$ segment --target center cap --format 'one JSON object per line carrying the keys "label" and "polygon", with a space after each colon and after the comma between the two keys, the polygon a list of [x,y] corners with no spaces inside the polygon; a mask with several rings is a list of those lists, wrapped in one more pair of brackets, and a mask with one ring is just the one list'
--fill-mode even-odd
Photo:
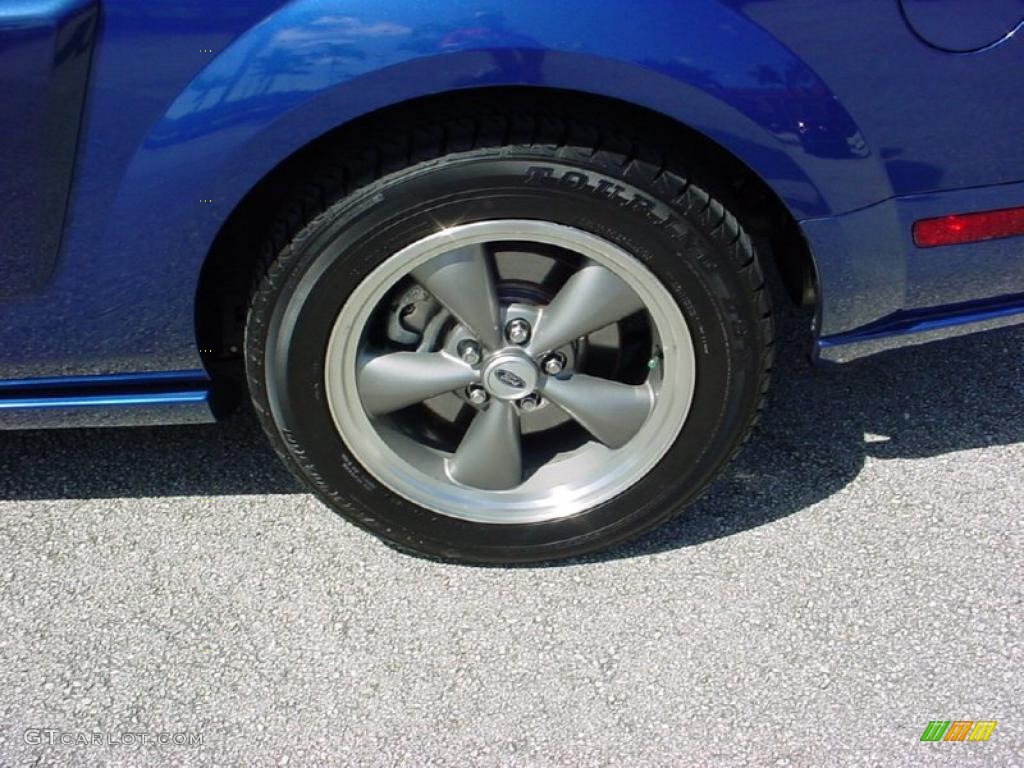
{"label": "center cap", "polygon": [[490,395],[501,400],[518,400],[533,392],[537,385],[538,371],[536,365],[525,353],[515,352],[505,352],[497,355],[488,362],[483,372],[483,385]]}

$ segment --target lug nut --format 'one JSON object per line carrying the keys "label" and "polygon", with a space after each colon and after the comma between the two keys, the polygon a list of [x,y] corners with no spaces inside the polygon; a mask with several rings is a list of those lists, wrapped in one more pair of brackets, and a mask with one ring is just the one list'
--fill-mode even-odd
{"label": "lug nut", "polygon": [[506,334],[510,342],[519,345],[524,345],[529,340],[531,333],[531,329],[530,325],[526,320],[520,319],[515,319],[508,323],[506,327]]}
{"label": "lug nut", "polygon": [[468,364],[474,366],[480,362],[481,358],[481,351],[478,343],[470,339],[465,339],[458,344],[458,353],[462,360]]}
{"label": "lug nut", "polygon": [[481,405],[487,402],[488,398],[488,394],[484,388],[477,385],[475,385],[468,388],[466,392],[468,398],[470,402],[476,405]]}
{"label": "lug nut", "polygon": [[556,353],[548,356],[543,363],[543,369],[546,374],[554,376],[562,372],[565,366],[566,362],[565,356],[560,353]]}
{"label": "lug nut", "polygon": [[531,394],[517,401],[518,405],[523,412],[531,412],[536,410],[540,406],[541,402],[540,398],[535,394]]}

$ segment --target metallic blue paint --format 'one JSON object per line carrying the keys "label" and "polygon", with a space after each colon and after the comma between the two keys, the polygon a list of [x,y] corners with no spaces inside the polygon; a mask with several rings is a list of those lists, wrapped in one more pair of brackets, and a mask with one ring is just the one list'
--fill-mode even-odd
{"label": "metallic blue paint", "polygon": [[214,420],[215,412],[209,387],[210,381],[204,370],[108,375],[49,377],[0,380],[0,424],[5,428],[29,428],[49,426],[127,426],[156,423],[200,423]]}
{"label": "metallic blue paint", "polygon": [[0,244],[0,296],[27,292],[39,286],[50,274],[55,263],[63,229],[97,18],[98,0],[8,0],[0,6],[0,200],[4,205],[4,221]]}
{"label": "metallic blue paint", "polygon": [[863,356],[907,345],[934,341],[980,330],[988,330],[1020,323],[1024,317],[1024,295],[1020,294],[938,308],[898,312],[852,332],[819,339],[814,354],[819,359],[832,362],[847,362]]}
{"label": "metallic blue paint", "polygon": [[[935,45],[972,45],[1006,26],[1012,0],[971,1],[972,22],[942,12],[936,0],[906,0],[907,15],[926,42],[912,30],[898,0],[786,0],[637,0],[628,4],[535,0],[444,0],[429,4],[411,0],[254,0],[248,2],[111,0],[101,3],[79,141],[67,138],[74,98],[64,103],[64,114],[19,121],[8,108],[0,111],[0,138],[7,147],[63,126],[63,152],[77,153],[65,227],[3,227],[0,237],[0,356],[0,380],[200,370],[194,323],[196,287],[201,267],[225,219],[264,176],[295,151],[342,123],[409,99],[460,89],[516,85],[580,90],[652,109],[699,131],[735,155],[770,186],[801,225],[819,270],[821,347],[904,312],[957,316],[957,306],[1022,292],[1021,238],[923,253],[912,246],[909,225],[917,217],[1024,204],[1024,142],[1020,141],[1024,44],[1019,34],[969,56],[938,51]],[[69,16],[96,5],[85,0],[9,0],[0,11],[0,72],[28,72],[46,58],[10,59],[7,52],[22,49],[26,18],[53,38]],[[33,187],[42,199],[18,201],[27,208],[60,199],[60,175]],[[28,98],[0,74],[0,99]],[[23,175],[46,174],[28,153],[17,170]],[[13,175],[0,176],[0,198],[11,194]],[[46,254],[46,237],[61,243],[57,260]],[[26,232],[38,234],[39,249],[26,248]],[[43,66],[37,77],[58,77]]]}
{"label": "metallic blue paint", "polygon": [[0,398],[0,409],[71,408],[113,406],[159,405],[185,403],[205,403],[209,394],[205,391],[189,391],[173,392],[125,394],[68,396],[64,397],[30,397]]}
{"label": "metallic blue paint", "polygon": [[955,52],[967,52],[980,50],[1003,42],[1019,27],[1024,19],[1024,0],[965,0],[900,0],[908,23],[921,38],[940,49]]}
{"label": "metallic blue paint", "polygon": [[931,249],[916,248],[912,239],[912,222],[947,214],[992,210],[1005,207],[1024,206],[1024,182],[987,187],[900,197],[843,215],[802,221],[801,228],[814,253],[823,294],[819,309],[819,334],[825,338],[852,332],[897,313],[923,310],[939,315],[947,304],[952,315],[956,306],[969,301],[983,301],[1016,294],[1024,294],[1024,238],[1018,237]]}
{"label": "metallic blue paint", "polygon": [[169,391],[158,392],[68,396],[0,398],[0,426],[5,429],[29,429],[55,427],[140,426],[159,424],[189,424],[208,423],[215,419],[209,393],[204,390]]}
{"label": "metallic blue paint", "polygon": [[950,307],[944,307],[940,310],[920,310],[900,312],[850,333],[821,339],[820,346],[824,348],[887,336],[924,332],[941,328],[957,326],[994,319],[1024,314],[1024,294],[1010,296],[976,302],[970,302]]}
{"label": "metallic blue paint", "polygon": [[62,389],[91,389],[99,387],[121,387],[126,388],[169,383],[186,385],[191,383],[204,385],[209,382],[209,377],[204,370],[192,370],[188,371],[165,371],[142,373],[81,376],[66,376],[0,380],[0,398],[4,391],[15,389],[23,390]]}

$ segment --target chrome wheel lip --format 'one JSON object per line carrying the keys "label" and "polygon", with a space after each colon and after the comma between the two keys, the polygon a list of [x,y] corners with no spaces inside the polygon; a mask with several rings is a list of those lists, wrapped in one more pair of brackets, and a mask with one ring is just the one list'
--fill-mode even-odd
{"label": "chrome wheel lip", "polygon": [[[335,428],[352,454],[379,482],[410,502],[443,515],[476,523],[499,524],[535,523],[570,517],[614,498],[643,479],[673,446],[690,412],[696,381],[696,359],[691,335],[680,308],[661,282],[635,257],[605,239],[580,229],[548,221],[508,219],[478,222],[446,228],[408,245],[382,263],[356,287],[337,316],[327,347],[325,380],[327,399]],[[390,433],[391,444],[383,438],[361,402],[356,379],[362,333],[373,312],[396,282],[433,258],[457,248],[499,241],[538,242],[575,252],[611,270],[637,293],[654,325],[663,351],[661,384],[651,413],[638,433],[624,446],[613,450],[594,442],[538,470],[519,487],[498,491],[486,491],[461,485],[446,475],[444,480],[421,469],[429,463],[444,466],[444,458]],[[569,481],[554,466],[586,473]],[[393,446],[401,443],[405,456],[399,454]],[[420,466],[408,460],[414,454]]]}

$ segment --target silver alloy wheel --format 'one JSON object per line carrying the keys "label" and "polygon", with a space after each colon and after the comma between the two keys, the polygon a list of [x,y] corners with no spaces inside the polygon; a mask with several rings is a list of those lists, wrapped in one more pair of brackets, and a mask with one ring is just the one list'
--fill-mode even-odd
{"label": "silver alloy wheel", "polygon": [[[514,524],[538,522],[578,514],[618,495],[643,478],[674,444],[690,409],[696,377],[693,343],[683,315],[668,291],[640,261],[607,240],[572,227],[535,220],[498,220],[454,226],[423,238],[391,256],[358,285],[342,307],[331,333],[326,356],[326,394],[335,426],[352,453],[377,480],[410,502],[445,515],[479,523]],[[554,376],[545,371],[547,358],[570,359],[585,339],[643,311],[651,342],[642,384],[583,374],[569,364]],[[576,269],[545,305],[524,307],[503,299],[491,248],[498,242],[557,249],[577,256]],[[375,348],[369,331],[398,285],[411,279],[441,306],[436,325],[449,328],[446,343],[387,351]],[[475,398],[464,396],[460,406],[477,411],[455,444],[441,446],[428,429],[419,429],[423,414],[399,418],[411,406],[472,389]],[[542,450],[548,431],[523,436],[528,419],[539,418],[549,402],[578,426],[579,443],[557,451]],[[483,353],[478,365],[469,364],[456,350],[469,337]]]}

